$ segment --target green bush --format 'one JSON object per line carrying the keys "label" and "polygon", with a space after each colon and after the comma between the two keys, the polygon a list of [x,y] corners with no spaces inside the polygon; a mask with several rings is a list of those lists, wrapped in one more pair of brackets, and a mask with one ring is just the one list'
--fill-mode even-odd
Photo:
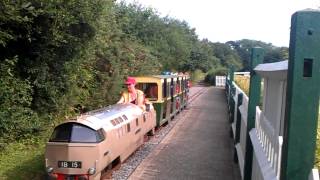
{"label": "green bush", "polygon": [[218,67],[220,68],[210,70],[205,77],[205,82],[210,84],[215,85],[215,76],[226,76],[227,72],[227,68],[223,67]]}
{"label": "green bush", "polygon": [[196,69],[195,71],[191,73],[191,77],[190,77],[192,82],[196,83],[204,80],[205,75],[206,74],[201,71],[202,70]]}
{"label": "green bush", "polygon": [[39,132],[41,127],[39,119],[36,113],[32,111],[30,107],[32,100],[32,89],[29,81],[20,79],[15,73],[14,69],[18,59],[16,56],[14,59],[6,59],[4,62],[0,63],[0,73],[1,77],[0,86],[0,138],[1,136],[0,142],[7,142],[25,137],[35,132]]}

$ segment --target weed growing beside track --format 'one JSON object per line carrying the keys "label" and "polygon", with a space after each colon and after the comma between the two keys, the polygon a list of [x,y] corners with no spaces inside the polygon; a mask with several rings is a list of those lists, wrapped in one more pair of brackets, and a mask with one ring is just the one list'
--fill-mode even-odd
{"label": "weed growing beside track", "polygon": [[24,142],[17,142],[8,144],[0,154],[0,179],[6,180],[6,179],[10,180],[13,179],[20,180],[18,179],[24,180],[31,179],[35,180],[39,180],[43,179],[45,170],[44,163],[44,150],[45,144],[44,140],[40,139],[31,139]]}

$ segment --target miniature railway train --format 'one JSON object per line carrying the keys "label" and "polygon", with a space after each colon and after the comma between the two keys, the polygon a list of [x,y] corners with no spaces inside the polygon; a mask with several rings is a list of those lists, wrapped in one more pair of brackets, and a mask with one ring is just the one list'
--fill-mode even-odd
{"label": "miniature railway train", "polygon": [[145,111],[133,104],[117,104],[83,114],[74,119],[70,119],[56,126],[46,146],[45,159],[47,178],[51,180],[99,180],[104,172],[114,164],[123,162],[136,150],[143,144],[144,136],[148,134],[153,135],[155,128],[160,126],[170,120],[186,106],[188,101],[189,81],[189,77],[185,75],[160,75],[158,76],[147,76],[135,77],[137,84],[137,88],[144,91],[147,100],[151,102],[150,107]]}

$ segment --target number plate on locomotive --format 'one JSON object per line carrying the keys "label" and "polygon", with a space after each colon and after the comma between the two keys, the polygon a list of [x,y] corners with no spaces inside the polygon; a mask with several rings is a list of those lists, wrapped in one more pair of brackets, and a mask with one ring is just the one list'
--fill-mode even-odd
{"label": "number plate on locomotive", "polygon": [[81,161],[58,161],[58,168],[81,168]]}

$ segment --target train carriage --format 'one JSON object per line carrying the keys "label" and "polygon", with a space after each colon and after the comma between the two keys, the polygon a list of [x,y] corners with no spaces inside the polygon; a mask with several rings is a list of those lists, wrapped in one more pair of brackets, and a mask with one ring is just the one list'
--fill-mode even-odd
{"label": "train carriage", "polygon": [[180,89],[181,87],[180,97],[180,101],[181,105],[180,106],[181,108],[185,108],[187,106],[189,98],[189,90],[191,82],[190,77],[187,75],[179,75],[179,77],[181,80],[181,84]]}
{"label": "train carriage", "polygon": [[158,127],[167,122],[171,119],[185,107],[186,107],[188,100],[188,90],[187,83],[190,80],[188,75],[157,75],[155,76],[146,76],[134,77],[137,83],[136,88],[142,90],[145,94],[146,99],[152,103],[156,111],[157,123]]}

